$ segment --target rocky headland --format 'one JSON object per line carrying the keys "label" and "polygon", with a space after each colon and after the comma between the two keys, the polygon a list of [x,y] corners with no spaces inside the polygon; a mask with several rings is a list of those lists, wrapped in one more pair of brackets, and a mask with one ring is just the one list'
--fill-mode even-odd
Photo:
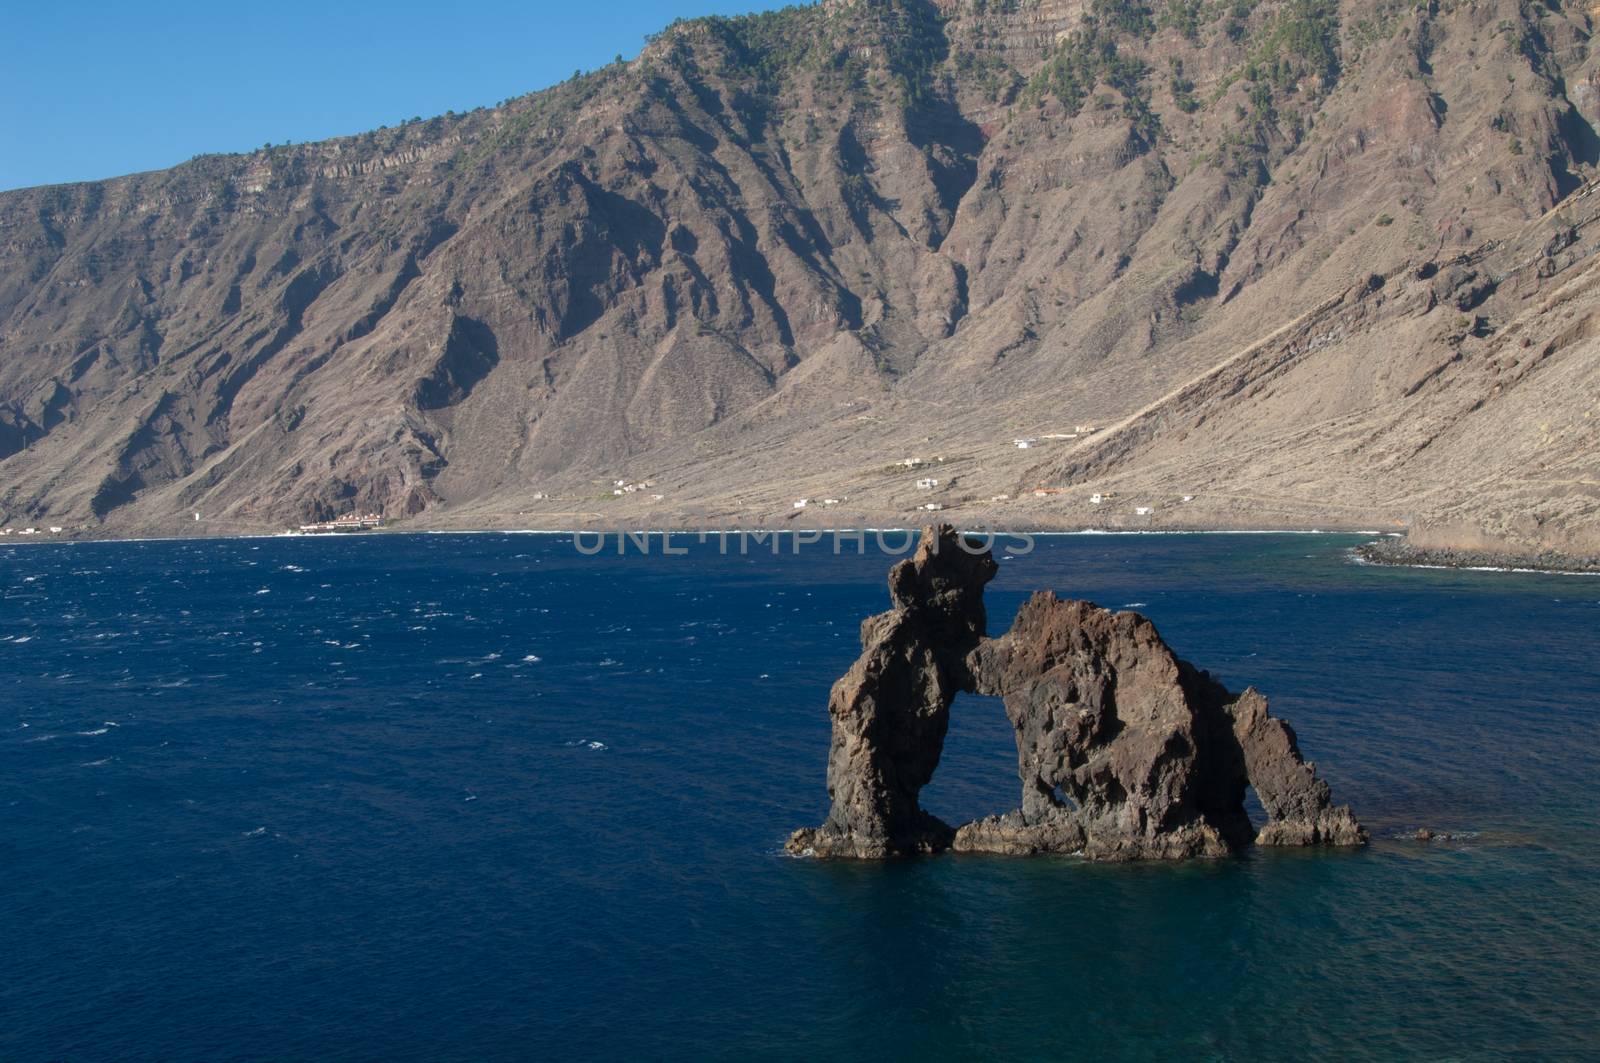
{"label": "rocky headland", "polygon": [[1420,546],[1402,538],[1389,538],[1360,545],[1355,549],[1356,556],[1367,563],[1392,566],[1419,566],[1444,568],[1600,574],[1600,554],[1578,554],[1551,550],[1532,552]]}
{"label": "rocky headland", "polygon": [[[1292,727],[1269,714],[1266,698],[1252,688],[1237,695],[1170,651],[1149,619],[1039,592],[1024,604],[1009,632],[998,638],[985,638],[984,588],[996,571],[990,553],[947,526],[926,528],[916,555],[893,566],[889,580],[893,608],[862,623],[862,656],[834,686],[829,705],[833,729],[827,776],[832,806],[822,826],[795,831],[786,848],[798,856],[877,858],[948,850],[1010,854],[1067,853],[1103,860],[1220,858],[1252,845],[1361,845],[1367,834],[1302,757]],[[962,691],[1002,698],[1017,741],[1020,808],[954,828],[919,807],[918,795],[937,769],[955,695]],[[1266,813],[1265,825],[1254,827],[1245,808],[1246,790],[1253,787]]]}

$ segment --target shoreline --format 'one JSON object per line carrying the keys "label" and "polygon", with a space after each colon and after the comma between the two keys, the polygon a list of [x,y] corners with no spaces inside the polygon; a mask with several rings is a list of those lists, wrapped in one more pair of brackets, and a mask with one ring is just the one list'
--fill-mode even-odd
{"label": "shoreline", "polygon": [[[360,532],[327,533],[255,532],[196,534],[142,534],[90,536],[61,535],[0,539],[0,545],[88,545],[125,543],[253,541],[285,539],[302,540],[339,540],[409,535],[430,536],[470,535],[615,536],[714,536],[757,535],[767,536],[900,534],[921,531],[920,523],[845,525],[826,527],[695,526],[538,528],[506,527],[453,528],[445,527],[390,527]],[[1216,527],[1138,528],[1094,527],[1075,528],[1003,527],[984,525],[958,528],[963,534],[1042,538],[1071,537],[1207,536],[1377,536],[1385,533],[1368,528]]]}
{"label": "shoreline", "polygon": [[[1357,563],[1381,567],[1531,574],[1600,575],[1600,555],[1572,555],[1550,550],[1533,553],[1416,547],[1400,536],[1366,527],[1267,528],[1198,526],[1161,528],[1077,527],[1042,527],[1023,524],[1016,527],[974,527],[961,529],[968,534],[1049,538],[1063,537],[1214,536],[1364,536],[1372,540],[1350,548],[1349,555]],[[913,522],[905,525],[877,524],[829,527],[697,527],[603,528],[476,527],[470,528],[396,526],[370,531],[342,533],[311,533],[258,531],[204,534],[142,534],[91,536],[61,535],[3,539],[0,545],[90,545],[94,544],[286,539],[305,540],[365,538],[399,535],[503,535],[602,536],[609,539],[619,534],[663,536],[769,535],[773,536],[902,534],[919,530]]]}

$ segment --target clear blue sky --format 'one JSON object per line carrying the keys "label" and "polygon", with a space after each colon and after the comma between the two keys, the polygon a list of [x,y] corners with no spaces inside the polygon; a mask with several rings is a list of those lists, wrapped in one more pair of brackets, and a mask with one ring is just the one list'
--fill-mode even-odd
{"label": "clear blue sky", "polygon": [[6,60],[0,63],[0,189],[99,178],[174,165],[200,153],[251,150],[269,142],[313,140],[495,103],[639,51],[645,37],[680,16],[727,14],[785,6],[770,0],[537,0],[423,4],[414,0],[244,0],[145,2],[14,0],[3,14]]}

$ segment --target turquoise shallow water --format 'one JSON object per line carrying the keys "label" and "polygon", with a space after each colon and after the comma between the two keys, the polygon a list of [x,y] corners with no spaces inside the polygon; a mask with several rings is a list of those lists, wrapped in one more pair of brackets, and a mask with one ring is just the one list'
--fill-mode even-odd
{"label": "turquoise shallow water", "polygon": [[[855,656],[858,619],[886,606],[883,556],[835,557],[819,546],[793,556],[584,557],[564,537],[488,535],[0,547],[0,1057],[6,1060],[670,1058],[1496,1059],[1600,1057],[1600,879],[1595,782],[1600,775],[1600,578],[1367,569],[1350,563],[1337,536],[1060,537],[1005,562],[988,601],[996,631],[1035,586],[1144,611],[1179,652],[1236,687],[1256,683],[1376,838],[1360,853],[1264,853],[1222,864],[1135,867],[961,856],[869,867],[790,860],[778,852],[786,832],[825,813],[826,689]],[[1014,753],[997,703],[958,701],[945,761],[924,803],[953,821],[1015,805]],[[1421,824],[1474,836],[1429,846],[1398,837]]]}

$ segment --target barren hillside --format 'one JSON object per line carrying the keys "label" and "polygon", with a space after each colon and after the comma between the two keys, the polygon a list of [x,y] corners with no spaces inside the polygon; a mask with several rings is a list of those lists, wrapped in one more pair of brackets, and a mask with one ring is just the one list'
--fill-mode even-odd
{"label": "barren hillside", "polygon": [[1599,197],[1587,194],[1600,158],[1600,93],[1586,7],[1493,0],[1415,5],[1375,0],[946,0],[834,0],[755,17],[678,22],[635,58],[500,106],[327,142],[198,159],[164,172],[0,194],[0,515],[7,524],[61,525],[79,534],[256,532],[360,507],[423,527],[905,522],[930,504],[963,521],[1023,526],[1411,526],[1441,541],[1600,550]]}

